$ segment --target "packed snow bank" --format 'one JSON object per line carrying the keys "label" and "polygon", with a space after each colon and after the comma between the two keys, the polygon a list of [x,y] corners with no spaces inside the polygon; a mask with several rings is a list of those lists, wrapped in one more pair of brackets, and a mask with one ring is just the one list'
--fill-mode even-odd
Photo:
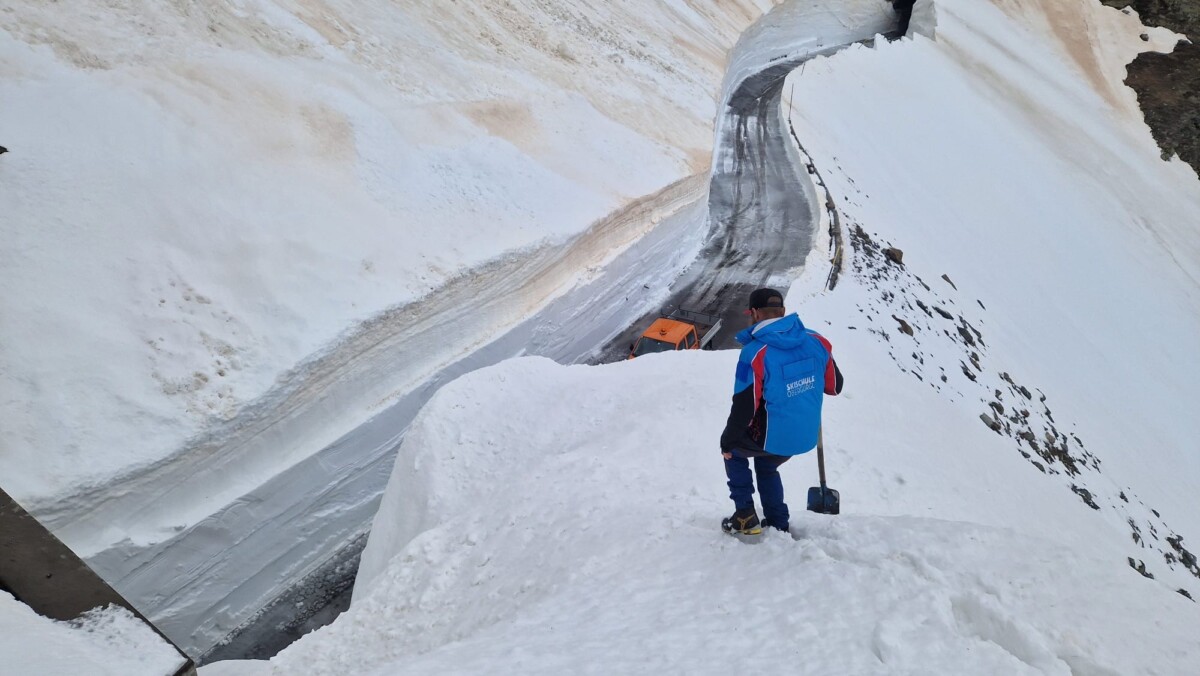
{"label": "packed snow bank", "polygon": [[33,676],[49,676],[55,674],[86,674],[100,676],[129,676],[133,674],[152,676],[172,676],[184,663],[184,658],[148,626],[124,608],[114,606],[90,611],[73,622],[59,622],[42,617],[7,593],[0,591],[0,653],[3,657],[5,673]]}
{"label": "packed snow bank", "polygon": [[[941,673],[1179,672],[1200,657],[1192,629],[1200,616],[1196,604],[1131,572],[1120,557],[1118,538],[1068,493],[1049,489],[1000,438],[890,366],[882,346],[839,348],[840,335],[813,317],[810,324],[832,336],[849,379],[846,394],[826,406],[832,485],[842,493],[844,515],[830,518],[803,512],[804,489],[816,482],[815,457],[802,455],[782,467],[798,540],[772,531],[761,546],[747,546],[720,533],[717,522],[731,510],[716,441],[728,408],[735,352],[652,355],[619,365],[562,367],[542,358],[515,359],[465,376],[441,389],[406,436],[376,522],[352,607],[332,625],[295,643],[269,663],[216,664],[200,673],[614,673],[652,670],[685,673],[726,673],[804,663],[806,670],[888,674],[911,669]],[[918,447],[916,440],[946,435],[957,443]]]}

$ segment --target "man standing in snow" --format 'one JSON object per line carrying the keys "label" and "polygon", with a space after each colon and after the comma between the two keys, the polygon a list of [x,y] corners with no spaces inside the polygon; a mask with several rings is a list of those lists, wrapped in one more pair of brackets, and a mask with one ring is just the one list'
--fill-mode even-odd
{"label": "man standing in snow", "polygon": [[[731,411],[720,441],[730,492],[736,512],[722,521],[723,531],[741,534],[759,534],[764,524],[788,532],[789,514],[778,467],[793,456],[808,452],[817,445],[823,396],[840,394],[844,379],[832,356],[831,344],[824,337],[804,327],[796,314],[786,314],[782,295],[774,289],[762,288],[750,293],[748,312],[752,324],[735,337],[743,345],[737,365]],[[755,474],[763,510],[763,520],[760,525],[753,498]],[[754,461],[754,476],[748,464],[752,457]]]}

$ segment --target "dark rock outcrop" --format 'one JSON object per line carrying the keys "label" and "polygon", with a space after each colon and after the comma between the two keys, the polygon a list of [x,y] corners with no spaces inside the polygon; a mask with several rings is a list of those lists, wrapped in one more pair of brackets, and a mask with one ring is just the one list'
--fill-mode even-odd
{"label": "dark rock outcrop", "polygon": [[1188,36],[1191,42],[1180,42],[1171,54],[1144,53],[1128,66],[1127,84],[1135,90],[1146,120],[1165,158],[1176,154],[1200,174],[1200,0],[1100,0],[1106,5],[1119,9],[1129,5],[1136,11],[1145,25],[1165,27]]}

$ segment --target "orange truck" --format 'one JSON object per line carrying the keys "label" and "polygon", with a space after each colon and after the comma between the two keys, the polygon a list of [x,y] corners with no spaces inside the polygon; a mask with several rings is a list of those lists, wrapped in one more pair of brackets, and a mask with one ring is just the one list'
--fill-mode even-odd
{"label": "orange truck", "polygon": [[657,317],[630,348],[629,359],[651,353],[691,349],[713,349],[712,342],[721,326],[722,321],[719,316],[690,310],[678,309],[668,314]]}

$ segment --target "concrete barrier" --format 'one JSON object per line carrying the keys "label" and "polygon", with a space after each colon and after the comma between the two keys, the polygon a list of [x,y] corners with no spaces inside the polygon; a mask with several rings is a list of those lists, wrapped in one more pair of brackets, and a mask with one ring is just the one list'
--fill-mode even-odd
{"label": "concrete barrier", "polygon": [[156,627],[73,552],[0,488],[0,589],[9,593],[40,615],[60,621],[74,620],[87,611],[112,604],[127,609],[179,652],[185,663],[171,676],[196,676],[194,662]]}

